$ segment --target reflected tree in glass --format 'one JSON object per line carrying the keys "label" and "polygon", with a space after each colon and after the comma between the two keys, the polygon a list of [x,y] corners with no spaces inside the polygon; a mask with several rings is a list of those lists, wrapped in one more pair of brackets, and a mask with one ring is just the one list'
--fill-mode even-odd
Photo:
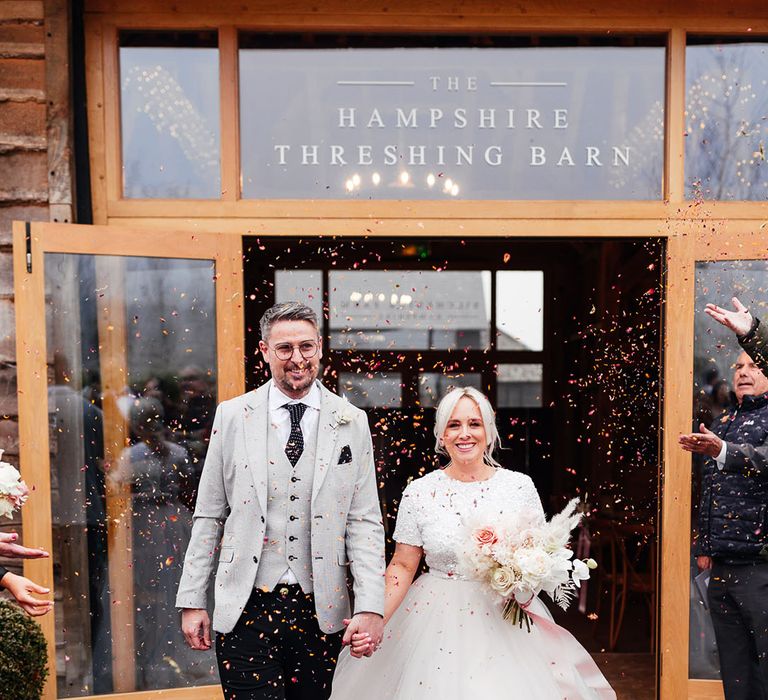
{"label": "reflected tree in glass", "polygon": [[214,654],[191,651],[184,642],[174,601],[190,531],[197,486],[206,452],[216,400],[216,354],[214,269],[212,261],[151,258],[48,254],[45,260],[47,312],[47,344],[51,369],[48,395],[51,442],[51,492],[57,625],[57,697],[69,697],[194,686],[217,682]]}
{"label": "reflected tree in glass", "polygon": [[217,48],[122,47],[120,51],[121,109],[123,182],[124,196],[128,198],[218,198],[221,192],[219,163],[220,155],[219,116],[218,53]]}
{"label": "reflected tree in glass", "polygon": [[749,200],[764,199],[768,193],[768,172],[765,160],[766,138],[768,134],[766,119],[768,107],[768,44],[689,45],[686,54],[686,185],[688,198]]}

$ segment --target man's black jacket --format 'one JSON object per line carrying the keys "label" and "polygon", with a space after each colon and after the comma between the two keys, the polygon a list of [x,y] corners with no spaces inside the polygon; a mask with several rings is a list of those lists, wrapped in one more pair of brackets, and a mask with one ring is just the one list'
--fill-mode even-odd
{"label": "man's black jacket", "polygon": [[768,511],[768,400],[768,394],[757,396],[745,396],[739,407],[724,414],[714,421],[710,429],[727,443],[726,463],[721,471],[714,459],[707,459],[703,468],[702,495],[699,516],[699,538],[695,553],[724,559],[734,563],[758,559],[764,547],[768,558],[768,534],[766,530],[766,518]]}

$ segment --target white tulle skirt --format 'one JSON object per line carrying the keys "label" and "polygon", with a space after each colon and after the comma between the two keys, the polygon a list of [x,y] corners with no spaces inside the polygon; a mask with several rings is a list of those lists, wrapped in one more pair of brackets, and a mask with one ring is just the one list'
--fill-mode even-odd
{"label": "white tulle skirt", "polygon": [[498,600],[488,594],[479,582],[451,579],[430,572],[421,576],[410,588],[405,599],[388,624],[381,647],[371,658],[354,659],[345,648],[340,656],[334,678],[331,700],[423,700],[437,698],[441,700],[470,700],[476,698],[501,698],[525,700],[614,700],[616,696],[591,658],[574,637],[554,623],[543,603],[536,599],[530,607],[534,623],[530,632],[503,619]]}

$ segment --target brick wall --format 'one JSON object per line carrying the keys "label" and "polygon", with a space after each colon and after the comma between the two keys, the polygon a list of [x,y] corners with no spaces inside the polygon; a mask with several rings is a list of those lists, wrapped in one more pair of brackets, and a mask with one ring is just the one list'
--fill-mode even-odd
{"label": "brick wall", "polygon": [[[16,381],[15,332],[11,232],[13,220],[48,221],[72,221],[71,143],[69,48],[69,9],[66,0],[0,0],[0,448],[5,450],[4,459],[18,465],[19,444]],[[4,530],[21,530],[19,521],[5,521],[0,526]],[[18,562],[0,562],[10,568],[17,567]]]}

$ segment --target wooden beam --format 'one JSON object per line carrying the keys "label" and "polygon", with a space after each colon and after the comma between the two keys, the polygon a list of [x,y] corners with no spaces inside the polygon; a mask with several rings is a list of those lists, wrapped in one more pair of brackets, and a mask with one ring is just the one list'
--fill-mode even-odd
{"label": "wooden beam", "polygon": [[691,457],[677,443],[678,435],[690,431],[692,411],[693,364],[694,264],[694,237],[690,231],[680,231],[668,239],[664,313],[663,422],[662,451],[662,503],[661,544],[660,641],[661,697],[669,700],[687,697],[688,685],[690,560]]}
{"label": "wooden beam", "polygon": [[663,187],[663,196],[666,201],[676,204],[684,202],[685,197],[684,153],[685,147],[684,121],[686,88],[685,67],[685,49],[686,35],[684,29],[676,28],[670,31],[668,39],[666,82],[665,121],[665,147]]}
{"label": "wooden beam", "polygon": [[[16,348],[19,413],[19,457],[22,476],[33,491],[29,501],[21,510],[24,540],[28,546],[40,547],[52,553],[52,531],[48,397],[48,367],[46,359],[46,332],[44,264],[43,252],[33,225],[31,247],[31,273],[27,267],[25,228],[24,222],[13,222],[15,312],[17,319],[24,319],[17,323]],[[43,700],[54,700],[56,696],[56,640],[54,612],[38,619],[43,630],[47,644],[49,676],[44,691]],[[24,575],[52,591],[49,597],[53,601],[53,559],[49,558],[24,561]]]}
{"label": "wooden beam", "polygon": [[[453,0],[436,7],[427,3],[417,4],[403,0],[384,2],[380,0],[362,0],[352,6],[339,0],[329,0],[321,5],[298,1],[288,3],[277,0],[252,0],[246,3],[235,0],[221,0],[213,12],[238,16],[244,19],[250,16],[267,15],[305,15],[311,24],[326,16],[341,16],[349,18],[387,15],[390,19],[404,15],[419,16],[423,27],[433,17],[470,21],[474,17],[485,17],[527,23],[533,19],[547,20],[549,29],[568,22],[591,25],[609,20],[623,21],[643,19],[647,21],[668,22],[672,20],[700,21],[714,19],[747,22],[768,18],[768,8],[759,0],[743,0],[737,3],[726,4],[695,0],[686,3],[681,0],[653,0],[639,5],[631,0],[618,0],[608,3],[598,1],[573,3],[562,0],[523,0],[513,4],[495,2],[491,0]],[[120,13],[138,15],[162,13],[175,16],[179,20],[196,15],[213,13],[210,4],[200,0],[192,0],[176,5],[169,13],[167,4],[161,0],[136,0],[128,6],[120,0],[86,0],[86,12],[113,15]]]}
{"label": "wooden beam", "polygon": [[238,33],[236,27],[229,25],[219,28],[219,54],[220,70],[219,77],[220,83],[221,157],[220,161],[222,200],[234,201],[240,198],[240,147],[239,124],[239,83],[238,60]]}
{"label": "wooden beam", "polygon": [[140,693],[121,693],[92,696],[78,696],[78,700],[225,700],[220,684],[203,686],[158,690],[144,691]]}
{"label": "wooden beam", "polygon": [[688,700],[723,700],[725,699],[722,681],[717,680],[699,680],[691,679],[688,683]]}
{"label": "wooden beam", "polygon": [[103,78],[104,73],[103,50],[103,28],[101,20],[85,19],[86,70],[87,110],[89,141],[89,155],[91,182],[92,217],[95,224],[106,224],[108,216],[107,209],[106,136],[105,111],[104,106],[105,100]]}
{"label": "wooden beam", "polygon": [[136,652],[133,558],[132,507],[131,483],[116,483],[110,476],[128,442],[128,428],[126,419],[118,406],[118,401],[128,383],[127,372],[127,322],[125,317],[124,260],[114,256],[97,256],[95,260],[97,288],[101,290],[97,311],[100,374],[102,389],[103,433],[105,470],[107,475],[106,510],[108,539],[110,606],[114,691],[128,692],[136,690],[135,656]]}
{"label": "wooden beam", "polygon": [[121,86],[119,68],[119,47],[117,26],[113,23],[105,23],[102,28],[102,52],[103,70],[102,79],[103,83],[104,127],[105,187],[108,200],[112,201],[120,199],[123,191],[121,118],[120,110]]}
{"label": "wooden beam", "polygon": [[242,238],[237,236],[222,236],[216,261],[216,299],[218,402],[229,399],[245,392],[245,337]]}
{"label": "wooden beam", "polygon": [[70,66],[70,3],[66,0],[45,0],[45,35],[47,114],[48,195],[49,203],[56,206],[56,217],[70,223],[73,219],[73,185],[72,152],[73,134],[71,113],[70,82],[62,79],[62,69]]}

